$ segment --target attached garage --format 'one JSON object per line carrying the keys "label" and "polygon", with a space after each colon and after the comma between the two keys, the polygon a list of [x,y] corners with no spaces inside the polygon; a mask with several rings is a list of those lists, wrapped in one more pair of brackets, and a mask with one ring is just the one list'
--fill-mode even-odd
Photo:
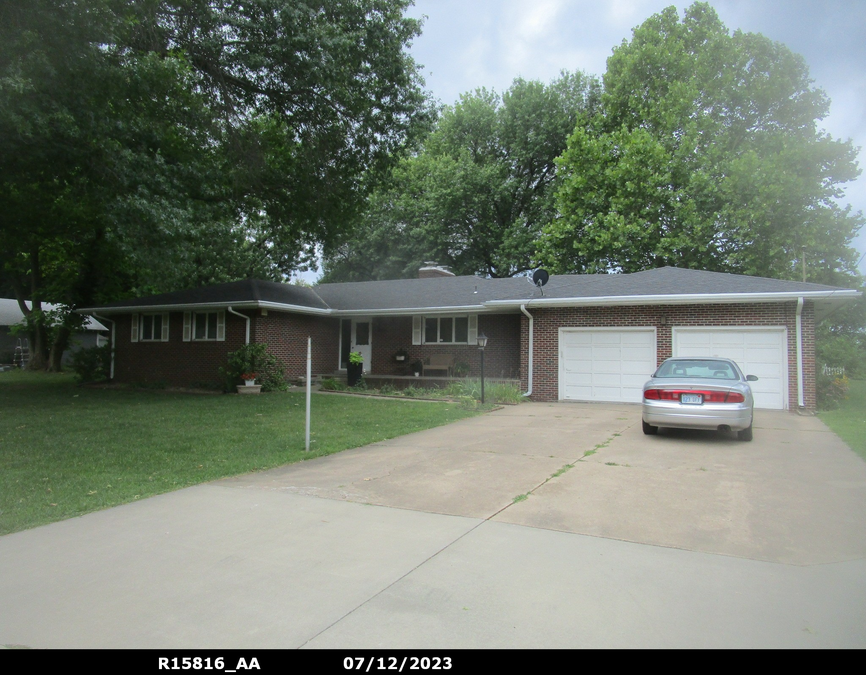
{"label": "attached garage", "polygon": [[682,357],[719,357],[733,359],[746,374],[755,375],[760,379],[752,384],[756,407],[767,409],[786,409],[788,405],[787,395],[788,389],[787,329],[783,327],[703,327],[699,328],[673,327],[672,332],[672,355]]}
{"label": "attached garage", "polygon": [[621,402],[640,402],[643,385],[656,369],[656,331],[654,327],[638,328],[564,328],[559,329],[560,387],[559,398],[567,400]]}

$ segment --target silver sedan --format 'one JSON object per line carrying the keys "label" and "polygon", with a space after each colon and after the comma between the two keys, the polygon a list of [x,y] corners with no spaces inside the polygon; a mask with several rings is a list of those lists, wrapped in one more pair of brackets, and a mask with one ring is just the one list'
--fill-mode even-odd
{"label": "silver sedan", "polygon": [[643,387],[642,427],[645,434],[652,435],[657,433],[659,427],[667,427],[728,430],[736,431],[740,440],[752,441],[752,432],[754,401],[749,382],[758,380],[754,375],[745,376],[733,360],[714,358],[671,358],[662,363],[653,376]]}

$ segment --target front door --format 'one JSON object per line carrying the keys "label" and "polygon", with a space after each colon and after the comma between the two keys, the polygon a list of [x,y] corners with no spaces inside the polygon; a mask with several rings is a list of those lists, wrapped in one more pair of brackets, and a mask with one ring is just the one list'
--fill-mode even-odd
{"label": "front door", "polygon": [[371,334],[372,336],[372,321],[368,318],[360,318],[358,319],[352,319],[351,338],[351,351],[360,352],[363,359],[365,373],[371,371],[372,357]]}

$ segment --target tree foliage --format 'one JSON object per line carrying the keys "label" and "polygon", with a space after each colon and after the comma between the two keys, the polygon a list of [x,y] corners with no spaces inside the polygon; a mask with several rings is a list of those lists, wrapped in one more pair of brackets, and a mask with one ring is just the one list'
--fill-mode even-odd
{"label": "tree foliage", "polygon": [[326,251],[326,280],[363,280],[414,276],[422,260],[435,260],[462,274],[479,273],[496,277],[511,276],[531,269],[535,242],[543,225],[555,216],[554,189],[557,181],[554,160],[565,148],[565,139],[573,131],[579,112],[593,109],[599,94],[599,82],[581,73],[565,73],[549,84],[519,79],[502,95],[483,89],[462,96],[458,104],[444,109],[436,127],[415,156],[403,160],[394,170],[390,184],[372,196],[352,238]]}
{"label": "tree foliage", "polygon": [[841,284],[855,274],[855,256],[849,244],[863,222],[862,215],[838,206],[843,184],[859,175],[853,144],[835,140],[819,129],[818,122],[829,113],[829,101],[822,91],[812,86],[804,60],[782,45],[757,34],[728,31],[707,3],[694,3],[680,20],[673,6],[646,20],[608,59],[601,105],[596,114],[583,114],[558,164],[564,181],[557,195],[560,215],[547,226],[538,255],[555,272],[635,271],[666,265],[784,278],[798,278],[804,249],[810,281]]}
{"label": "tree foliage", "polygon": [[[415,65],[404,49],[420,29],[418,22],[402,15],[410,0],[251,0],[241,3],[218,0],[27,0],[2,3],[0,13],[0,281],[39,308],[42,301],[87,305],[136,293],[167,291],[207,282],[254,276],[275,278],[298,268],[318,245],[331,242],[407,142],[428,127],[429,109]],[[35,335],[34,364],[47,360],[46,336]]]}

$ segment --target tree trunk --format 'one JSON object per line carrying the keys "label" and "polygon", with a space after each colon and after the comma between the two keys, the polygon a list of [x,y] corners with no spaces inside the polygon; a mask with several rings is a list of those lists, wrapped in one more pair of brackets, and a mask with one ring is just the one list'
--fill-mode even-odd
{"label": "tree trunk", "polygon": [[51,372],[62,372],[62,360],[64,352],[68,347],[72,332],[67,326],[63,325],[58,328],[53,342],[50,349],[49,360],[46,368]]}

